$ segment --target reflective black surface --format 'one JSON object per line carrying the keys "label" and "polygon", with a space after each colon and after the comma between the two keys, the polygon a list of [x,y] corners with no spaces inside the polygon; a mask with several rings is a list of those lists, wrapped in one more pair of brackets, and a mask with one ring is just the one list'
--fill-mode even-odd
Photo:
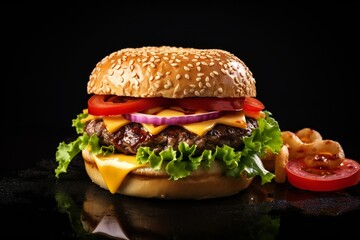
{"label": "reflective black surface", "polygon": [[1,212],[5,223],[2,229],[14,229],[6,234],[13,236],[34,236],[67,239],[109,239],[113,238],[124,239],[289,239],[295,236],[299,239],[310,239],[316,236],[329,237],[339,236],[349,239],[356,239],[358,220],[360,213],[360,185],[337,192],[318,193],[299,190],[287,184],[269,184],[262,186],[256,181],[246,190],[234,196],[216,199],[202,200],[174,200],[144,199],[114,195],[94,185],[85,174],[81,159],[77,158],[70,167],[69,173],[62,176],[59,180],[55,179],[53,170],[55,165],[53,159],[42,159],[35,167],[5,174],[0,181]]}
{"label": "reflective black surface", "polygon": [[[264,188],[259,188],[256,182],[248,189],[232,197],[202,201],[164,201],[129,198],[111,194],[93,185],[85,174],[80,160],[71,164],[69,172],[58,181],[54,179],[55,152],[59,142],[71,137],[75,132],[70,122],[86,105],[88,97],[86,86],[90,74],[98,61],[108,54],[123,48],[150,45],[168,45],[203,48],[221,48],[232,52],[246,62],[257,82],[257,96],[278,121],[282,129],[294,131],[307,127],[316,129],[327,139],[339,141],[348,157],[360,162],[358,135],[360,129],[356,115],[359,99],[357,54],[358,45],[358,3],[328,3],[317,8],[305,4],[301,6],[280,5],[238,4],[221,1],[209,1],[205,4],[177,4],[170,1],[158,5],[151,1],[146,4],[136,1],[101,3],[19,3],[14,1],[4,5],[2,37],[5,54],[5,65],[2,77],[2,131],[0,183],[1,238],[32,237],[54,239],[71,239],[102,238],[101,235],[87,234],[86,230],[93,230],[101,219],[118,221],[128,238],[139,239],[263,239],[323,239],[358,239],[360,189],[359,185],[343,191],[328,193],[313,193],[298,190],[286,184],[268,185]],[[91,213],[82,209],[88,205],[87,198],[93,203],[101,202],[97,216],[84,230],[85,219],[91,219]],[[104,217],[104,212],[112,218]]]}

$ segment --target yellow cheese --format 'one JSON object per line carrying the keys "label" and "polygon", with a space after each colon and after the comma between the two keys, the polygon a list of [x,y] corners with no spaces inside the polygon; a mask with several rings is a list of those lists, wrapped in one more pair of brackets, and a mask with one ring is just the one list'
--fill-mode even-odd
{"label": "yellow cheese", "polygon": [[182,125],[185,129],[198,135],[198,136],[202,136],[207,132],[213,128],[216,124],[216,121],[214,120],[208,120],[206,121],[205,121],[193,123]]}
{"label": "yellow cheese", "polygon": [[229,112],[225,115],[217,119],[215,119],[216,123],[223,124],[235,127],[242,128],[246,128],[247,126],[246,120],[244,112],[240,111],[238,112]]}
{"label": "yellow cheese", "polygon": [[131,122],[129,121],[120,115],[116,116],[104,116],[103,119],[105,125],[108,131],[112,133],[115,132],[122,127]]}
{"label": "yellow cheese", "polygon": [[136,160],[135,156],[131,156],[123,154],[113,154],[109,156],[105,156],[96,155],[98,156],[93,155],[96,164],[108,188],[111,193],[116,193],[120,186],[123,181],[129,172],[137,168],[144,166],[146,164],[138,164]]}
{"label": "yellow cheese", "polygon": [[[142,124],[142,125],[150,134],[155,135],[159,133],[167,127],[169,126],[167,125],[160,125],[146,124]],[[156,115],[158,116],[167,117],[180,116],[185,114],[182,112],[170,109],[166,109],[161,111],[157,114]]]}
{"label": "yellow cheese", "polygon": [[207,132],[213,128],[216,124],[222,124],[229,125],[235,127],[242,128],[246,128],[247,125],[244,113],[242,111],[238,112],[234,112],[228,113],[223,116],[219,118],[195,123],[187,124],[183,125],[184,128],[198,135],[198,136],[202,136]]}

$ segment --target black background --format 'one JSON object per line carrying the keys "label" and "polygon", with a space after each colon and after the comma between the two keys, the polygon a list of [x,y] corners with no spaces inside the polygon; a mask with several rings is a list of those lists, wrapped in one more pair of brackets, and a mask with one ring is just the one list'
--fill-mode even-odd
{"label": "black background", "polygon": [[337,2],[316,7],[307,4],[293,5],[238,4],[224,1],[213,1],[197,5],[193,2],[163,3],[118,3],[103,1],[97,3],[55,4],[7,4],[2,9],[9,17],[2,16],[4,51],[8,55],[2,59],[5,64],[2,76],[2,130],[11,134],[5,134],[5,147],[2,152],[7,158],[11,158],[14,152],[23,151],[20,160],[12,160],[10,167],[18,167],[22,164],[29,165],[38,158],[52,158],[59,142],[75,133],[70,121],[86,106],[87,98],[86,85],[90,74],[97,62],[110,53],[126,47],[138,47],[148,45],[166,45],[201,48],[220,48],[230,51],[242,59],[252,71],[257,82],[257,96],[278,121],[282,130],[294,131],[307,127],[317,129],[324,138],[336,140],[342,144],[347,157],[359,160],[357,135],[360,131],[357,114],[359,100],[357,71],[358,65],[358,13],[360,9],[354,4]]}
{"label": "black background", "polygon": [[[244,61],[253,73],[257,82],[258,97],[278,121],[282,130],[296,131],[305,127],[310,127],[320,132],[325,139],[332,139],[340,142],[347,157],[360,161],[358,134],[360,133],[358,116],[358,52],[359,8],[356,3],[336,2],[315,7],[310,4],[286,5],[247,4],[225,1],[212,1],[205,3],[168,1],[164,3],[119,1],[105,1],[61,4],[52,1],[51,3],[34,4],[6,3],[2,5],[1,28],[3,55],[3,66],[1,86],[2,165],[1,173],[11,174],[11,170],[31,168],[39,161],[55,161],[55,152],[59,142],[75,137],[75,130],[71,125],[71,120],[86,107],[88,97],[86,87],[89,76],[96,63],[109,54],[122,48],[165,45],[200,48],[220,48],[232,52]],[[40,199],[34,209],[45,211],[44,203]],[[31,211],[27,214],[35,219]],[[59,221],[57,214],[53,221]],[[40,220],[36,221],[47,222],[45,218]]]}

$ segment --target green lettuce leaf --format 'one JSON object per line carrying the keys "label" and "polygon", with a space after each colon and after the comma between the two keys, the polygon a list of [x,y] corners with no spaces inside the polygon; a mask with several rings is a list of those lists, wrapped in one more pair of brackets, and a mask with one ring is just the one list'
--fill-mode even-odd
{"label": "green lettuce leaf", "polygon": [[59,143],[55,156],[56,162],[59,164],[55,170],[55,175],[57,179],[61,173],[66,173],[68,166],[73,158],[80,153],[80,152],[88,147],[94,154],[98,154],[107,155],[115,152],[114,146],[106,146],[99,144],[99,139],[96,135],[88,136],[84,131],[85,123],[80,121],[85,118],[89,115],[81,112],[76,118],[72,120],[72,126],[75,127],[77,133],[83,135],[78,136],[76,140],[72,141],[73,142],[65,143],[64,141]]}

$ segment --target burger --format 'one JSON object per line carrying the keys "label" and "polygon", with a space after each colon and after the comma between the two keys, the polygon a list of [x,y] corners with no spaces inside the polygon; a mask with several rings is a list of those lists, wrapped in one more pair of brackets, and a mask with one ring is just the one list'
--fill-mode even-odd
{"label": "burger", "polygon": [[230,52],[219,49],[201,49],[166,46],[147,46],[135,48],[125,48],[110,54],[97,63],[90,75],[86,91],[90,95],[86,107],[72,121],[72,126],[76,129],[78,136],[73,142],[61,142],[57,148],[55,176],[59,178],[61,173],[66,173],[70,162],[80,153],[87,174],[93,183],[111,192],[133,197],[175,199],[203,199],[223,197],[236,194],[248,187],[256,176],[260,178],[262,184],[272,181],[275,175],[264,168],[261,158],[268,151],[278,153],[282,145],[281,131],[278,123],[260,100],[256,98],[256,83],[252,73],[242,60]]}

